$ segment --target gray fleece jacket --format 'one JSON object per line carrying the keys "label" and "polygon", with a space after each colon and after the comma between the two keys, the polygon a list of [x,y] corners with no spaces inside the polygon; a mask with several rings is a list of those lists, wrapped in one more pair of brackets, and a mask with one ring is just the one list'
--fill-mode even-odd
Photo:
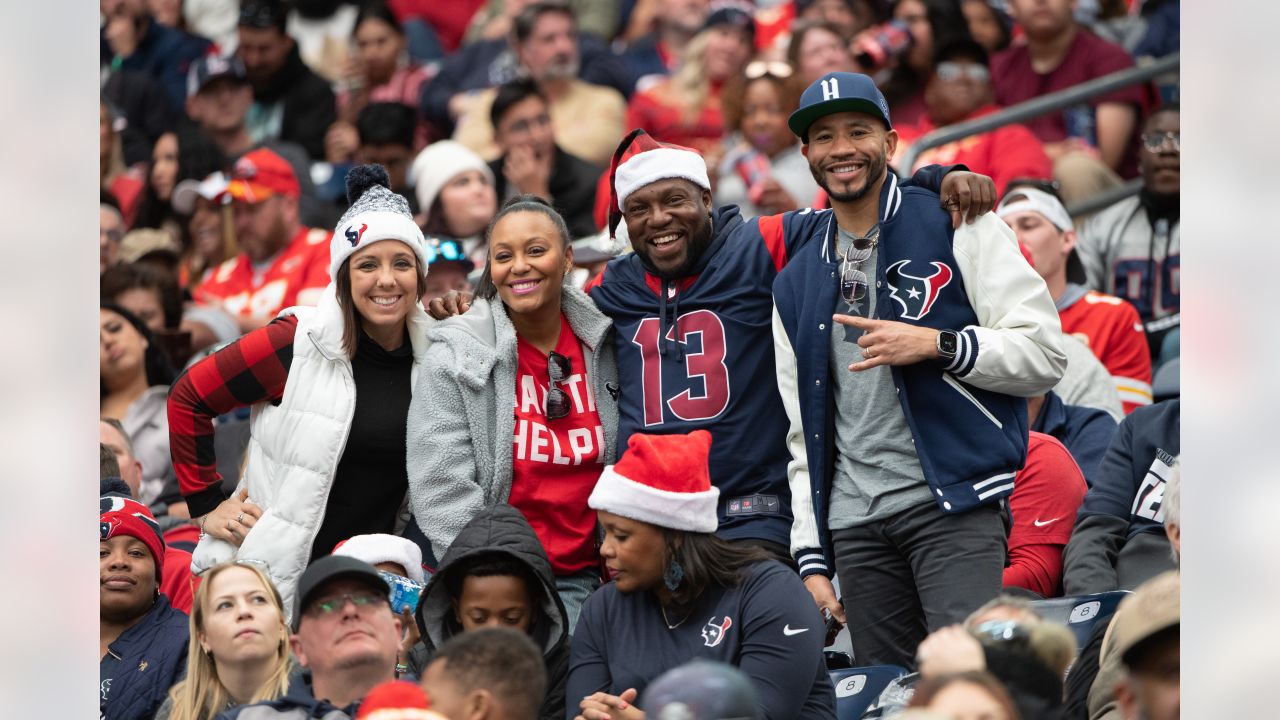
{"label": "gray fleece jacket", "polygon": [[[412,509],[419,526],[429,540],[435,558],[442,558],[456,536],[482,509],[507,502],[511,488],[516,397],[517,341],[515,330],[500,300],[476,298],[468,312],[435,325],[427,334],[429,345],[407,417],[407,460],[410,485],[425,490],[412,496]],[[616,457],[618,384],[611,323],[581,290],[565,285],[561,307],[582,348],[605,436],[604,461],[611,464]]]}

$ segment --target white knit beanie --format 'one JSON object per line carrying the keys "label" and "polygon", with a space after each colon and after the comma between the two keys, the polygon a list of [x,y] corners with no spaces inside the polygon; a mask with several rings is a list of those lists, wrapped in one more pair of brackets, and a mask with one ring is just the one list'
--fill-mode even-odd
{"label": "white knit beanie", "polygon": [[414,251],[424,275],[427,270],[429,259],[423,234],[410,212],[407,200],[390,190],[390,180],[386,170],[379,165],[371,164],[354,167],[346,177],[347,195],[350,206],[339,221],[332,236],[330,254],[331,259],[330,278],[336,278],[339,269],[357,249],[378,241],[392,239],[402,241]]}
{"label": "white knit beanie", "polygon": [[429,215],[432,205],[442,189],[448,182],[461,173],[470,170],[479,170],[486,176],[490,184],[494,184],[494,177],[490,168],[480,157],[460,143],[450,140],[441,140],[423,149],[412,163],[409,175],[414,183],[419,209],[425,220]]}

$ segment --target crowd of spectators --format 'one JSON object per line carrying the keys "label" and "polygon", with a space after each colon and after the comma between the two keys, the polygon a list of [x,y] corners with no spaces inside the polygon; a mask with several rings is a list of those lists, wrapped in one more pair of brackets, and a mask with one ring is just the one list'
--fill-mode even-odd
{"label": "crowd of spectators", "polygon": [[848,718],[847,667],[887,666],[893,681],[865,703],[876,718],[1177,718],[1180,530],[1180,118],[1176,75],[1136,82],[1070,106],[939,145],[934,132],[1178,52],[1179,0],[100,0],[100,701],[102,718],[424,717],[428,718]]}

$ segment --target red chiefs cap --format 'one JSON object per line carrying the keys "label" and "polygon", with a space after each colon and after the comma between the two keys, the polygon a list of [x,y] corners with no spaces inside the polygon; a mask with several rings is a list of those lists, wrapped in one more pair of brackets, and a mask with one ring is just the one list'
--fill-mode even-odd
{"label": "red chiefs cap", "polygon": [[300,186],[291,165],[279,155],[266,148],[260,148],[246,154],[235,162],[231,178],[226,191],[233,199],[249,203],[259,203],[276,194],[281,194],[295,199],[300,196]]}

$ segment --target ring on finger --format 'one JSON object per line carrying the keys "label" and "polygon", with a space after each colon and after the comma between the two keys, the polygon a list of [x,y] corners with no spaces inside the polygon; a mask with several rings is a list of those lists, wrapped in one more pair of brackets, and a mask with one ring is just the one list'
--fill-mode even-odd
{"label": "ring on finger", "polygon": [[236,519],[236,523],[241,524],[243,524],[244,514],[243,512],[239,514],[238,515]]}

